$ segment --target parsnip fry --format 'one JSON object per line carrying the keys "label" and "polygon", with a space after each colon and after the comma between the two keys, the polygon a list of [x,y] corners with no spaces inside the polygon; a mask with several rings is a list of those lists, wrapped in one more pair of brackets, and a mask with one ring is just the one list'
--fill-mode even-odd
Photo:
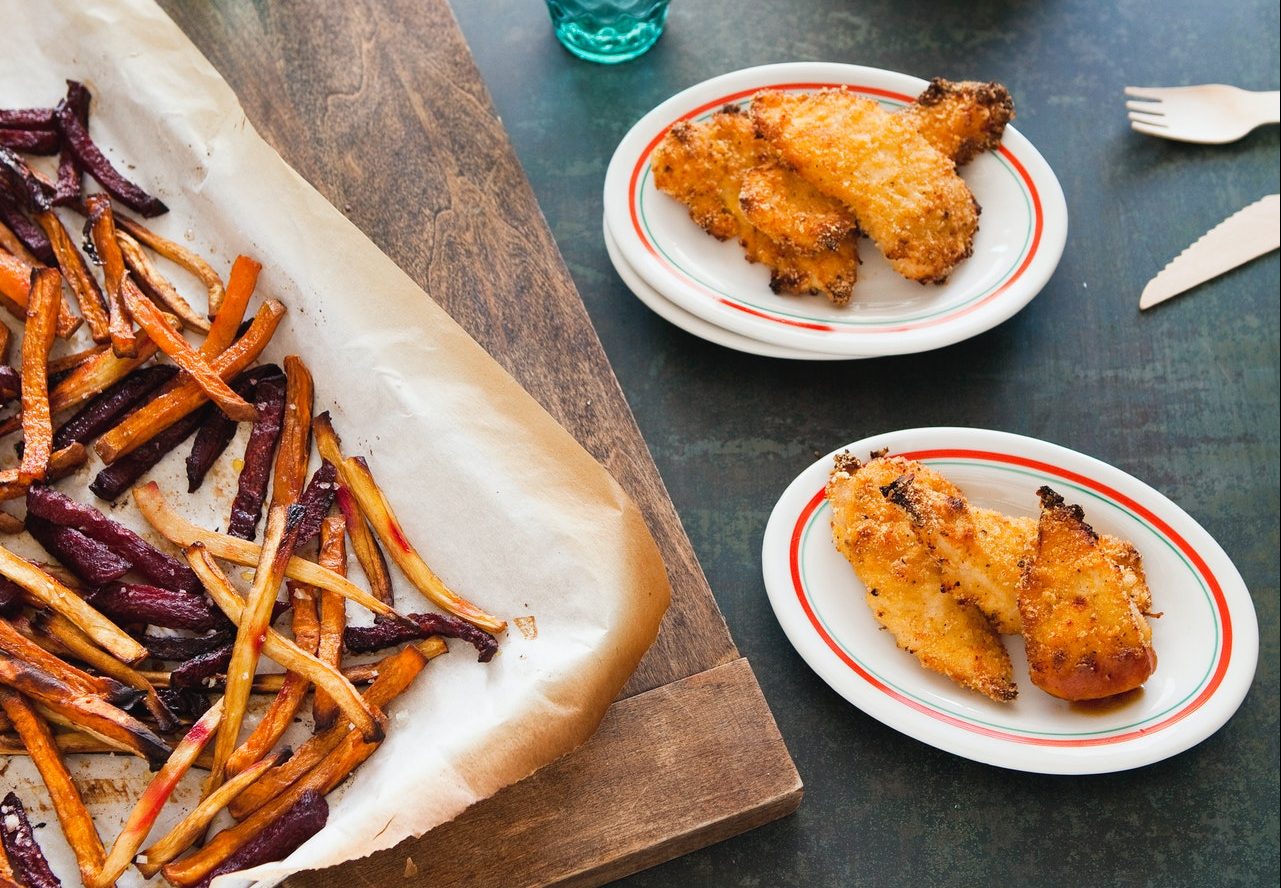
{"label": "parsnip fry", "polygon": [[[59,267],[78,302],[82,316],[95,342],[106,342],[110,341],[109,319],[98,284],[90,272],[86,263],[60,219],[51,209],[36,214],[36,220],[48,238],[57,259]],[[61,292],[59,292],[59,303],[61,304]]]}
{"label": "parsnip fry", "polygon": [[179,780],[186,774],[209,741],[222,719],[224,700],[219,700],[191,727],[162,767],[154,776],[132,810],[99,871],[91,877],[86,876],[84,880],[88,888],[110,888],[124,872],[143,843]]}
{"label": "parsnip fry", "polygon": [[214,319],[209,332],[201,348],[201,353],[211,359],[222,353],[231,344],[247,310],[248,303],[253,294],[262,265],[246,256],[238,256],[234,262],[228,281],[225,298],[216,309],[211,302],[210,315]]}
{"label": "parsnip fry", "polygon": [[[318,617],[318,637],[316,654],[319,659],[337,668],[341,665],[343,634],[346,624],[345,600],[339,595],[326,590],[317,590],[319,598]],[[318,564],[344,576],[346,572],[346,556],[344,544],[345,522],[341,516],[325,517],[321,526]],[[312,711],[315,730],[322,731],[333,725],[338,709],[332,698],[318,689],[313,696]]]}
{"label": "parsnip fry", "polygon": [[202,837],[217,814],[242,792],[288,756],[288,751],[281,751],[259,761],[234,776],[203,800],[164,836],[140,854],[136,865],[145,877],[151,878],[166,864],[188,849]]}
{"label": "parsnip fry", "polygon": [[[202,543],[211,555],[244,566],[255,566],[258,562],[261,550],[257,544],[203,529],[184,519],[170,508],[155,482],[149,482],[134,488],[133,495],[140,512],[152,527],[172,543],[185,548],[197,542]],[[335,592],[369,610],[373,613],[404,620],[403,616],[342,576],[304,559],[292,557],[287,564],[285,576],[310,585]]]}
{"label": "parsnip fry", "polygon": [[192,251],[155,233],[130,217],[118,214],[116,218],[117,226],[143,244],[186,270],[201,281],[206,286],[210,318],[216,315],[223,300],[224,287],[220,277],[205,260]]}
{"label": "parsnip fry", "polygon": [[7,686],[42,704],[74,727],[119,745],[157,765],[169,757],[170,751],[167,745],[146,726],[118,708],[93,695],[80,695],[62,681],[28,663],[0,653],[0,685]]}
{"label": "parsnip fry", "polygon": [[61,275],[54,269],[40,268],[32,273],[26,325],[22,346],[22,425],[24,445],[18,480],[25,484],[44,479],[52,452],[52,423],[48,387],[47,362],[54,337],[61,286]]}
{"label": "parsnip fry", "polygon": [[[304,675],[308,680],[327,691],[334,697],[347,719],[364,736],[375,740],[382,735],[381,712],[364,701],[351,683],[340,672],[307,653],[267,626],[263,631],[250,638],[258,638],[261,652],[288,670]],[[231,620],[243,630],[250,618],[248,602],[241,599],[204,547],[198,544],[187,549],[188,559],[215,600]],[[229,682],[235,677],[235,657],[228,670]]]}
{"label": "parsnip fry", "polygon": [[[282,688],[245,741],[233,753],[227,763],[227,773],[236,774],[263,758],[275,745],[289,727],[311,684],[309,678],[291,670],[285,675]],[[291,614],[294,644],[305,653],[315,655],[319,632],[317,606],[317,590],[302,584],[291,583],[289,583],[292,606]]]}
{"label": "parsnip fry", "polygon": [[[265,775],[232,802],[229,809],[235,818],[242,820],[284,792],[317,765],[352,732],[349,725],[341,722],[307,739],[287,762]],[[363,695],[367,703],[382,710],[408,687],[426,665],[429,656],[417,647],[408,646],[376,663],[378,675]]]}
{"label": "parsnip fry", "polygon": [[77,594],[32,564],[10,552],[7,548],[0,546],[0,573],[27,591],[30,595],[66,618],[83,631],[99,646],[126,663],[135,663],[147,655],[146,649],[87,603]]}
{"label": "parsnip fry", "polygon": [[255,408],[234,392],[211,363],[168,325],[163,313],[140,292],[127,278],[122,289],[125,306],[139,325],[169,358],[188,375],[190,381],[196,383],[213,402],[229,417],[238,421],[252,421],[257,415]]}
{"label": "parsnip fry", "polygon": [[199,314],[177,291],[173,285],[155,266],[140,243],[130,235],[117,229],[116,238],[124,262],[148,297],[158,302],[179,318],[184,327],[207,334],[210,330],[210,322]]}
{"label": "parsnip fry", "polygon": [[125,304],[123,289],[127,276],[123,255],[116,238],[116,230],[109,197],[103,193],[94,193],[83,199],[88,213],[87,230],[93,246],[103,270],[105,299],[108,312],[108,327],[112,349],[118,357],[132,357],[136,355],[136,343],[130,311]]}
{"label": "parsnip fry", "polygon": [[[185,380],[164,392],[151,402],[133,413],[96,443],[95,449],[104,462],[109,463],[131,451],[201,406],[207,400],[204,391],[192,380]],[[224,382],[253,362],[267,345],[285,312],[285,307],[275,300],[267,300],[260,308],[251,326],[239,340],[210,362],[212,369]]]}

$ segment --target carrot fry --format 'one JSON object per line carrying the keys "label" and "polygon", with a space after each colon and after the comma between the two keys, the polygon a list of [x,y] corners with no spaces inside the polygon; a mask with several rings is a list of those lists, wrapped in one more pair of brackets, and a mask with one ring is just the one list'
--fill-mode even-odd
{"label": "carrot fry", "polygon": [[24,449],[18,476],[20,484],[44,479],[52,452],[52,425],[47,380],[48,355],[54,338],[58,304],[60,299],[61,276],[55,269],[41,269],[33,270],[25,331],[22,347],[22,389]]}
{"label": "carrot fry", "polygon": [[177,291],[170,281],[164,277],[152,262],[140,243],[130,235],[117,229],[116,239],[125,264],[132,273],[139,286],[148,297],[162,305],[179,318],[184,327],[207,334],[210,330],[210,322],[195,311],[192,307]]}
{"label": "carrot fry", "polygon": [[91,242],[103,269],[104,285],[104,295],[108,313],[108,329],[113,350],[118,357],[132,357],[136,355],[136,343],[130,311],[125,304],[123,289],[127,276],[123,255],[117,241],[110,199],[106,194],[96,193],[85,197],[84,203],[88,213],[87,229]]}
{"label": "carrot fry", "polygon": [[[134,488],[133,495],[140,512],[152,527],[171,542],[185,548],[197,542],[202,543],[211,555],[244,566],[256,566],[260,557],[261,547],[254,543],[203,529],[184,519],[170,508],[155,482],[149,482]],[[342,576],[304,559],[294,557],[289,560],[284,576],[316,587],[336,592],[374,613],[403,620],[403,616]]]}
{"label": "carrot fry", "polygon": [[136,803],[98,872],[91,878],[85,877],[87,888],[110,888],[124,872],[143,843],[179,780],[186,774],[218,728],[223,716],[223,700],[219,700],[193,725],[174,749],[168,760],[154,776]]}
{"label": "carrot fry", "polygon": [[17,255],[0,250],[0,302],[16,319],[25,320],[26,308],[29,295],[31,269],[39,266],[39,263],[29,262]]}
{"label": "carrot fry", "polygon": [[[318,633],[316,656],[321,660],[337,668],[341,662],[343,633],[346,625],[345,601],[339,594],[326,590],[317,590],[319,596]],[[340,515],[325,518],[321,526],[318,564],[337,573],[346,575],[346,554],[344,544],[345,522]],[[336,704],[328,694],[318,689],[313,696],[312,711],[315,731],[323,731],[334,723],[337,713]]]}
{"label": "carrot fry", "polygon": [[11,228],[0,219],[0,247],[17,257],[21,259],[29,265],[37,264],[40,262]]}
{"label": "carrot fry", "polygon": [[210,363],[179,334],[170,327],[160,309],[144,297],[134,284],[126,279],[123,289],[124,305],[140,326],[169,358],[185,372],[226,415],[238,421],[252,421],[257,415],[255,408],[234,392]]}
{"label": "carrot fry", "polygon": [[247,310],[249,301],[255,290],[258,276],[261,270],[261,264],[245,256],[238,256],[233,264],[224,298],[216,309],[211,301],[210,316],[214,319],[207,337],[201,348],[202,354],[211,359],[224,351],[231,344]]}
{"label": "carrot fry", "polygon": [[[164,392],[151,402],[133,413],[96,442],[95,449],[106,464],[131,451],[201,406],[206,400],[206,394],[194,380],[184,380]],[[251,326],[239,340],[210,362],[211,369],[224,381],[242,370],[255,360],[269,342],[285,312],[285,307],[275,300],[267,300],[260,308]]]}
{"label": "carrot fry", "polygon": [[188,849],[201,838],[216,815],[222,810],[246,788],[288,757],[288,751],[281,751],[264,758],[237,774],[204,799],[163,837],[143,851],[135,864],[145,877],[151,878],[166,864]]}
{"label": "carrot fry", "polygon": [[106,342],[110,340],[109,319],[100,289],[86,263],[60,219],[51,209],[36,214],[35,219],[48,238],[57,259],[58,265],[79,305],[82,316],[95,342]]}
{"label": "carrot fry", "polygon": [[[376,739],[382,735],[381,713],[367,704],[353,686],[343,675],[267,627],[254,638],[261,637],[259,644],[262,652],[288,670],[299,673],[334,696],[347,719],[365,737]],[[248,601],[243,601],[203,546],[195,545],[187,549],[188,558],[215,600],[233,622],[243,629],[251,618]],[[228,668],[229,685],[237,676],[234,654],[232,663]]]}
{"label": "carrot fry", "polygon": [[118,213],[116,220],[118,227],[149,248],[187,270],[204,284],[207,290],[210,317],[215,317],[223,300],[224,288],[220,277],[206,261],[194,252],[157,234],[131,218]]}
{"label": "carrot fry", "polygon": [[[87,450],[82,443],[74,442],[65,447],[55,451],[50,458],[44,481],[54,481],[66,476],[85,463],[87,459]],[[0,470],[0,501],[15,499],[25,497],[31,485],[18,480],[20,469],[16,467]]]}
{"label": "carrot fry", "polygon": [[88,604],[77,594],[35,566],[0,545],[0,574],[22,587],[32,597],[64,616],[89,636],[94,642],[117,658],[127,663],[135,663],[147,655],[146,649]]}

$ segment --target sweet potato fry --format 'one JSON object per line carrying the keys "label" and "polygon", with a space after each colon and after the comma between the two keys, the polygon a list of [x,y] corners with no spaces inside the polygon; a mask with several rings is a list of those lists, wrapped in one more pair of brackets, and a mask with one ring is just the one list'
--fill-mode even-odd
{"label": "sweet potato fry", "polygon": [[[137,354],[134,358],[120,358],[108,350],[86,361],[77,367],[50,391],[50,403],[52,412],[57,413],[74,408],[94,397],[116,382],[121,380],[152,358],[158,350],[155,344],[144,334],[139,334]],[[6,433],[6,428],[0,428],[0,434]]]}
{"label": "sweet potato fry", "polygon": [[25,321],[27,304],[29,297],[31,271],[40,265],[25,260],[18,256],[8,252],[0,251],[0,304],[16,318]]}
{"label": "sweet potato fry", "polygon": [[254,403],[258,415],[246,444],[235,497],[232,504],[227,529],[229,535],[248,540],[254,540],[267,491],[274,455],[280,438],[285,411],[286,389],[274,379],[262,380],[255,388]]}
{"label": "sweet potato fry", "polygon": [[188,771],[214,734],[223,717],[223,700],[219,700],[193,725],[175,747],[169,758],[152,779],[131,811],[98,872],[85,878],[86,888],[110,888],[124,872],[143,843],[178,782]]}
{"label": "sweet potato fry", "polygon": [[310,372],[300,357],[288,354],[283,361],[286,378],[285,407],[283,424],[276,456],[270,502],[272,506],[292,504],[298,501],[304,489],[311,447],[311,430],[314,396],[314,382]]}
{"label": "sweet potato fry", "polygon": [[18,476],[19,482],[27,484],[45,478],[52,451],[52,427],[47,382],[47,360],[54,337],[62,278],[55,269],[37,269],[32,272],[32,277],[26,324],[22,347],[22,388],[24,449]]}
{"label": "sweet potato fry", "polygon": [[75,529],[52,524],[30,513],[26,519],[26,528],[32,536],[48,553],[85,583],[91,586],[99,586],[118,579],[131,569],[132,565],[103,545]]}
{"label": "sweet potato fry", "polygon": [[70,102],[64,99],[57,107],[56,114],[59,127],[78,164],[96,180],[108,192],[120,202],[148,218],[168,212],[165,204],[120,174],[92,140],[85,125]]}
{"label": "sweet potato fry", "polygon": [[160,310],[126,281],[123,291],[125,306],[139,325],[178,367],[187,373],[187,379],[196,383],[213,402],[228,416],[239,421],[253,421],[257,415],[256,410],[230,388],[213,366],[180,335],[171,328]]}
{"label": "sweet potato fry", "polygon": [[151,299],[166,308],[177,317],[185,328],[195,330],[206,334],[210,332],[210,322],[193,309],[186,299],[181,296],[172,284],[155,266],[140,243],[128,234],[117,229],[116,238],[123,260],[142,291]]}
{"label": "sweet potato fry", "polygon": [[109,694],[109,689],[103,679],[89,674],[54,655],[26,636],[7,620],[0,620],[0,653],[22,660],[54,676],[78,694],[105,697]]}
{"label": "sweet potato fry", "polygon": [[81,350],[50,359],[47,366],[50,377],[60,374],[67,373],[102,353],[109,347],[104,344],[97,344]]}
{"label": "sweet potato fry", "polygon": [[[120,424],[97,441],[95,449],[104,462],[109,464],[142,444],[200,407],[206,398],[204,391],[192,380],[184,380],[129,416]],[[249,329],[239,340],[210,362],[212,370],[222,379],[228,379],[247,367],[266,347],[285,312],[285,307],[275,300],[266,300]]]}
{"label": "sweet potato fry", "polygon": [[127,278],[124,258],[116,238],[116,233],[110,198],[106,194],[96,193],[86,197],[83,202],[87,210],[86,235],[103,270],[103,293],[108,312],[110,341],[114,352],[121,357],[132,357],[136,355],[136,342],[130,310],[126,307],[123,289]]}
{"label": "sweet potato fry", "polygon": [[[316,657],[338,669],[341,664],[343,634],[346,624],[345,601],[339,594],[325,590],[316,590],[319,597]],[[320,546],[317,560],[320,565],[342,575],[346,574],[346,555],[344,543],[345,521],[340,515],[324,518],[320,533]],[[336,704],[328,694],[319,690],[313,695],[312,712],[315,731],[325,730],[334,724],[337,713]]]}
{"label": "sweet potato fry", "polygon": [[87,403],[61,426],[54,434],[53,445],[55,449],[77,442],[87,444],[113,426],[125,415],[140,404],[163,385],[172,380],[177,374],[177,368],[170,365],[152,365],[139,368],[106,389]]}
{"label": "sweet potato fry", "polygon": [[30,489],[27,495],[27,511],[56,524],[75,528],[107,546],[131,563],[137,570],[154,583],[165,588],[203,595],[203,589],[197,577],[185,563],[160,551],[132,530],[108,517],[92,506],[78,502],[56,490],[45,486]]}
{"label": "sweet potato fry", "polygon": [[92,819],[63,761],[48,725],[22,696],[6,688],[0,688],[0,703],[23,742],[46,787],[66,840],[76,857],[82,880],[87,884],[94,878],[103,864],[105,851]]}
{"label": "sweet potato fry", "polygon": [[[170,508],[154,481],[135,487],[132,494],[140,512],[152,527],[172,543],[185,548],[197,542],[202,543],[210,555],[244,566],[255,566],[259,561],[261,549],[257,544],[203,529],[184,519]],[[397,612],[342,576],[304,559],[294,557],[289,560],[284,576],[317,587],[336,592],[374,613],[404,619]]]}
{"label": "sweet potato fry", "polygon": [[[284,676],[282,687],[248,737],[232,754],[227,763],[227,773],[235,775],[264,757],[275,745],[292,724],[295,715],[310,687],[310,680],[299,673],[291,671]],[[317,606],[317,591],[303,584],[296,584],[291,581],[288,585],[293,606],[292,611],[294,644],[305,653],[315,655],[319,632]]]}
{"label": "sweet potato fry", "polygon": [[[49,461],[45,481],[55,481],[73,472],[87,461],[87,452],[83,444],[73,443],[59,450],[54,451]],[[0,501],[25,497],[31,485],[19,481],[19,467],[0,470]]]}
{"label": "sweet potato fry", "polygon": [[[366,703],[352,685],[341,673],[282,637],[267,625],[262,630],[251,636],[249,640],[258,639],[256,646],[270,658],[288,670],[299,673],[334,697],[347,719],[363,736],[375,739],[382,735],[382,713]],[[258,628],[250,623],[252,616],[248,601],[242,601],[205,548],[198,544],[188,548],[187,554],[211,594],[230,619],[240,627],[239,641],[247,625],[252,629]],[[229,694],[232,682],[244,682],[236,677],[247,674],[238,665],[234,656],[228,670]],[[264,569],[276,576],[275,569],[269,562]],[[244,683],[246,701],[250,682]],[[253,670],[248,670],[248,676],[253,676]]]}
{"label": "sweet potato fry", "polygon": [[48,710],[61,716],[75,727],[119,745],[157,765],[169,756],[168,746],[141,722],[97,696],[78,693],[64,682],[27,662],[0,653],[0,685],[7,686],[44,705]]}
{"label": "sweet potato fry", "polygon": [[146,650],[118,627],[71,590],[35,566],[0,545],[0,573],[20,586],[31,596],[56,612],[61,614],[92,638],[94,642],[117,658],[128,663],[134,663],[146,656]]}
{"label": "sweet potato fry", "polygon": [[[287,790],[322,761],[352,733],[350,725],[341,722],[307,739],[291,757],[289,761],[268,773],[248,788],[230,804],[230,811],[238,820],[242,820]],[[382,710],[408,687],[426,665],[429,657],[416,647],[408,646],[376,663],[376,676],[363,697],[370,706]]]}
{"label": "sweet potato fry", "polygon": [[23,807],[15,792],[9,791],[0,803],[0,843],[3,847],[4,855],[15,873],[21,880],[20,888],[60,888],[61,882],[55,877],[36,840]]}
{"label": "sweet potato fry", "polygon": [[[116,214],[117,226],[140,243],[185,269],[205,285],[208,297],[208,312],[211,318],[218,314],[224,298],[224,286],[220,277],[204,259],[194,252],[157,234],[138,222],[121,214]],[[231,325],[232,332],[240,322],[238,318]],[[228,339],[223,344],[224,349],[232,340]]]}
{"label": "sweet potato fry", "polygon": [[51,209],[36,214],[35,219],[48,238],[57,260],[57,264],[79,305],[81,314],[95,342],[110,342],[109,318],[101,291],[96,280],[90,272],[85,260],[59,218]]}
{"label": "sweet potato fry", "polygon": [[145,877],[151,878],[166,864],[195,844],[206,832],[213,819],[247,787],[255,782],[264,774],[288,758],[289,752],[284,750],[268,756],[237,774],[204,799],[163,837],[142,852],[135,864]]}

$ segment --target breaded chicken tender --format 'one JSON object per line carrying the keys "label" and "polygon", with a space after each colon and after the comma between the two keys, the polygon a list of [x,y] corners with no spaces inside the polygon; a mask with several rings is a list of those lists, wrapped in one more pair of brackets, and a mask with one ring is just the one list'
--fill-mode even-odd
{"label": "breaded chicken tender", "polygon": [[824,193],[836,198],[852,210],[861,230],[873,240],[899,274],[922,283],[943,283],[957,264],[972,253],[980,208],[950,158],[936,150],[906,116],[890,114],[876,102],[843,89],[830,89],[804,94],[765,90],[754,97],[751,110],[757,133],[767,140],[786,164]]}
{"label": "breaded chicken tender", "polygon": [[1008,702],[1017,696],[1010,658],[993,626],[976,607],[960,603],[942,589],[939,568],[927,547],[920,542],[908,516],[880,492],[900,476],[923,468],[917,463],[877,455],[865,465],[848,453],[839,455],[825,491],[832,508],[832,529],[836,547],[850,562],[866,590],[866,600],[877,621],[891,633],[900,648],[915,655],[922,665],[996,701]]}
{"label": "breaded chicken tender", "polygon": [[1069,505],[1048,486],[1037,490],[1042,503],[1035,554],[1024,574],[1018,598],[1032,682],[1054,697],[1073,701],[1098,699],[1129,691],[1143,684],[1156,668],[1151,629],[1126,585],[1124,570],[1107,557],[1079,505]]}
{"label": "breaded chicken tender", "polygon": [[1000,634],[1017,634],[1022,626],[1018,606],[1018,591],[1024,564],[1034,554],[1035,522],[1025,518],[1013,518],[992,510],[972,507],[959,489],[933,469],[922,465],[919,470],[897,477],[883,492],[888,500],[904,509],[916,529],[918,536],[939,563],[943,586],[959,601],[975,605],[986,615]]}
{"label": "breaded chicken tender", "polygon": [[954,82],[934,77],[927,89],[911,104],[897,112],[896,116],[909,122],[934,148],[960,166],[967,164],[981,153],[998,148],[1006,126],[1015,117],[1013,101],[1007,89],[999,83],[970,81]]}
{"label": "breaded chicken tender", "polygon": [[856,233],[857,227],[852,213],[839,202],[823,194],[778,161],[770,161],[752,168],[744,174],[739,196],[741,208],[746,218],[762,232],[786,248],[804,253],[838,249],[842,241]]}
{"label": "breaded chicken tender", "polygon": [[[794,245],[805,238],[777,241],[751,222],[739,201],[745,175],[755,167],[775,163],[767,146],[756,136],[750,119],[736,106],[728,106],[704,121],[676,123],[656,148],[651,162],[656,187],[686,205],[694,222],[720,240],[737,239],[744,248],[748,261],[761,263],[771,271],[771,287],[777,292],[824,294],[836,304],[847,303],[852,294],[859,262],[852,220],[848,224],[844,235],[822,250],[803,250]],[[789,171],[783,169],[770,183],[758,183],[758,200],[769,203],[764,187],[777,187],[816,206],[825,203],[833,213],[844,212],[839,203],[824,197]],[[776,232],[786,227],[785,220],[775,227]]]}

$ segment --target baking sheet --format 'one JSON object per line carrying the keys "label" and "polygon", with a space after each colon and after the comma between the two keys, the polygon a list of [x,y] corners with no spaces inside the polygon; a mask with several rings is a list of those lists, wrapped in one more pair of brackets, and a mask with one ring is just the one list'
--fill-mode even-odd
{"label": "baking sheet", "polygon": [[[281,299],[290,312],[263,359],[301,354],[316,377],[317,411],[329,409],[348,453],[364,454],[421,553],[454,589],[504,619],[533,617],[511,625],[493,662],[479,665],[465,645],[455,642],[389,710],[388,740],[351,780],[332,794],[327,828],[286,860],[247,874],[267,882],[372,853],[427,830],[575,747],[588,737],[654,637],[671,593],[661,559],[637,509],[604,470],[411,280],[280,158],[256,133],[227,84],[162,11],[142,0],[40,4],[0,0],[9,34],[0,62],[0,107],[50,105],[61,97],[67,77],[84,81],[95,95],[90,131],[111,159],[170,206],[170,213],[151,222],[155,230],[196,250],[224,274],[241,252],[264,262],[258,293]],[[148,775],[142,762],[118,756],[77,756],[71,767],[109,846]],[[221,461],[219,472],[195,498],[184,495],[181,446],[150,474],[186,516],[208,527],[224,527],[235,480],[230,458],[242,452],[244,431]],[[36,820],[49,822],[37,836],[68,885],[77,883],[76,868],[29,761],[0,758],[0,789],[16,788]],[[151,834],[154,840],[193,803],[201,771],[186,782]],[[95,463],[57,486],[82,501],[94,501],[85,484],[98,469]],[[400,609],[430,609],[393,567]],[[112,516],[139,530],[147,529],[130,502],[116,504]],[[200,308],[199,288],[175,271],[178,287]],[[121,886],[144,883],[132,869]],[[248,877],[219,880],[219,885],[248,884]]]}

